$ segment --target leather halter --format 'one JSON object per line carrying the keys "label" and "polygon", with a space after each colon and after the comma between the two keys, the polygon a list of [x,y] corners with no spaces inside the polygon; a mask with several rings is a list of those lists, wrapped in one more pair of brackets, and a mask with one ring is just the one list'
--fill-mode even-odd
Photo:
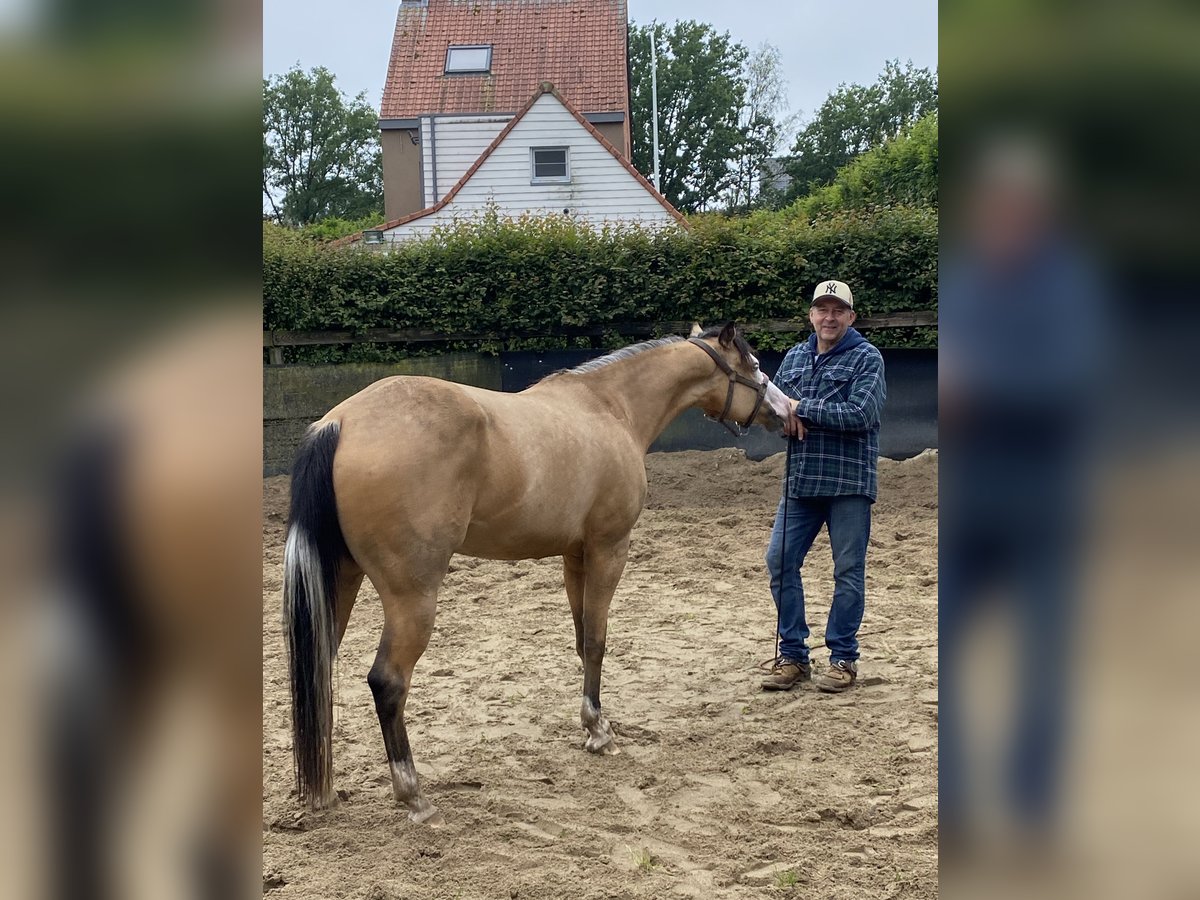
{"label": "leather halter", "polygon": [[[713,359],[719,369],[728,376],[728,389],[724,409],[715,421],[727,428],[734,436],[744,436],[763,403],[767,392],[767,381],[756,382],[735,371],[723,356],[704,341],[697,338],[688,338],[688,342],[699,346]],[[732,420],[739,428],[732,427],[727,420],[733,401],[734,388],[738,383],[756,390],[756,402],[745,424]]]}

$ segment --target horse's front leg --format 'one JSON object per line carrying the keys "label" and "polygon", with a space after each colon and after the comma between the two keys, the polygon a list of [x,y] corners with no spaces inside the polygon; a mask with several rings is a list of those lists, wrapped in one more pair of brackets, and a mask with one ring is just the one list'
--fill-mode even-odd
{"label": "horse's front leg", "polygon": [[582,663],[584,659],[583,639],[584,635],[583,614],[585,579],[584,552],[582,548],[567,551],[563,558],[565,587],[569,602],[575,631],[577,655]]}
{"label": "horse's front leg", "polygon": [[589,546],[585,549],[584,564],[585,569],[582,623],[583,627],[582,652],[584,671],[583,697],[581,707],[581,722],[588,735],[584,747],[592,753],[615,754],[619,752],[610,724],[601,711],[600,691],[602,664],[605,650],[608,614],[613,594],[623,572],[627,556],[629,541],[627,537],[614,545]]}

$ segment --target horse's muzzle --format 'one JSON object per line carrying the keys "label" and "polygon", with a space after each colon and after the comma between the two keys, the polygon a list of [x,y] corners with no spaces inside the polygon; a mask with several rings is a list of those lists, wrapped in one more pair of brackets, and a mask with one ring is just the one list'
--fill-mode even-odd
{"label": "horse's muzzle", "polygon": [[767,387],[765,401],[760,412],[761,423],[771,432],[781,431],[790,413],[790,405],[786,395],[768,379],[766,383]]}

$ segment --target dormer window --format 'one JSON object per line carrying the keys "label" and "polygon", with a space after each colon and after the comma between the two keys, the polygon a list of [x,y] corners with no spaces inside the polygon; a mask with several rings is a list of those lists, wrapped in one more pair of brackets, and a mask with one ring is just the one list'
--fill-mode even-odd
{"label": "dormer window", "polygon": [[457,45],[448,47],[444,70],[446,74],[489,74],[492,49],[492,45]]}

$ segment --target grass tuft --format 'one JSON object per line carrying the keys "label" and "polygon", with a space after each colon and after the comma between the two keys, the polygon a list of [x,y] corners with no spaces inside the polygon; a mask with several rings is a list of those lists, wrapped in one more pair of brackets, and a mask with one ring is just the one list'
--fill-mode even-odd
{"label": "grass tuft", "polygon": [[792,888],[799,884],[799,878],[796,872],[792,868],[778,872],[776,875],[776,886],[783,888]]}
{"label": "grass tuft", "polygon": [[637,850],[630,849],[631,856],[636,867],[641,873],[649,873],[659,862],[650,852],[647,848],[644,847]]}

